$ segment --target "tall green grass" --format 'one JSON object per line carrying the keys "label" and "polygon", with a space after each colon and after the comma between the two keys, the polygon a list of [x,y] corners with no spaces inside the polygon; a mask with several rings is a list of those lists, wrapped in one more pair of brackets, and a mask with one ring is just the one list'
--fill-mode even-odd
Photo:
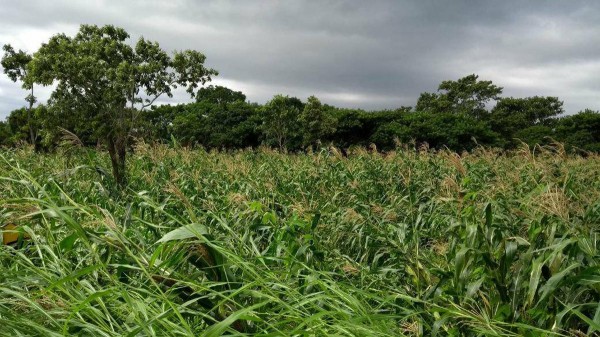
{"label": "tall green grass", "polygon": [[264,149],[226,153],[139,145],[128,162],[130,182],[126,190],[117,189],[107,172],[108,158],[92,150],[72,149],[63,154],[35,154],[26,149],[6,151],[0,154],[0,223],[18,223],[20,231],[29,235],[15,246],[0,246],[0,336],[218,336],[222,335],[287,336],[584,336],[600,332],[600,277],[598,241],[600,225],[600,157],[569,157],[559,147],[504,153],[481,149],[471,154],[399,150],[383,155],[359,149],[344,157],[334,148],[307,155],[282,154]]}

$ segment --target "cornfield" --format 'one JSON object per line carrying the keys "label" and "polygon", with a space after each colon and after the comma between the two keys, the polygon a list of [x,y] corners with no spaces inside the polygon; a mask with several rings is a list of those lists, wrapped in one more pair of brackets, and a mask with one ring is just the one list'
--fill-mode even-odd
{"label": "cornfield", "polygon": [[335,147],[308,154],[286,154],[264,149],[223,152],[137,144],[129,159],[128,188],[116,188],[106,168],[110,166],[106,155],[91,149],[72,147],[53,154],[37,154],[28,149],[0,151],[0,219],[5,237],[19,238],[0,246],[0,336],[543,336],[595,336],[600,330],[600,257],[598,248],[600,228],[600,156],[567,156],[560,146],[522,150],[506,153],[482,148],[470,153],[399,148],[385,154],[358,148],[343,156]]}

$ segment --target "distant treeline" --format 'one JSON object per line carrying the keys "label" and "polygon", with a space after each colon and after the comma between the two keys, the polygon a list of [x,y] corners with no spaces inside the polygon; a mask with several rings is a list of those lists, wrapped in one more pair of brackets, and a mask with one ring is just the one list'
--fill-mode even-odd
{"label": "distant treeline", "polygon": [[[391,150],[399,143],[450,149],[457,151],[470,150],[479,145],[509,149],[524,143],[531,145],[561,142],[570,150],[584,152],[600,152],[600,112],[587,109],[573,115],[564,116],[563,103],[556,97],[530,97],[524,98],[502,97],[502,89],[491,82],[479,80],[477,75],[470,75],[455,81],[445,81],[440,84],[437,92],[421,94],[415,107],[402,107],[394,110],[372,111],[340,108],[321,103],[318,98],[311,96],[306,102],[294,97],[278,95],[264,105],[247,102],[245,94],[220,86],[210,86],[200,89],[194,103],[171,106],[163,105],[139,113],[133,121],[132,136],[147,142],[176,142],[184,146],[202,146],[206,148],[227,149],[254,147],[262,145],[295,151],[329,144],[342,148],[374,145],[380,150]],[[6,122],[0,122],[0,146],[17,146],[24,143],[32,143],[40,150],[49,150],[59,144],[69,132],[76,135],[86,145],[94,146],[100,141],[94,138],[93,124],[76,119],[56,118],[60,115],[51,104],[38,106],[29,110],[25,107],[11,112]]]}

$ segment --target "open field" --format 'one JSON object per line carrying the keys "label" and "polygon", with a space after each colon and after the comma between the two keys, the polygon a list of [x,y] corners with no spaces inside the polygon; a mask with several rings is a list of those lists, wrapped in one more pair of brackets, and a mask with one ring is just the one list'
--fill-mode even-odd
{"label": "open field", "polygon": [[225,153],[142,145],[128,158],[129,184],[125,190],[116,189],[109,175],[109,161],[103,153],[79,148],[61,150],[59,154],[37,154],[25,149],[0,152],[0,223],[18,225],[21,239],[11,246],[0,246],[0,336],[208,336],[231,335],[278,336],[508,336],[591,335],[600,330],[600,256],[598,248],[600,228],[600,156],[578,157],[565,155],[560,149],[523,149],[506,155],[482,149],[460,156],[450,152],[418,152],[402,149],[383,155],[358,149],[345,158],[335,148],[308,155],[282,154],[266,150]]}

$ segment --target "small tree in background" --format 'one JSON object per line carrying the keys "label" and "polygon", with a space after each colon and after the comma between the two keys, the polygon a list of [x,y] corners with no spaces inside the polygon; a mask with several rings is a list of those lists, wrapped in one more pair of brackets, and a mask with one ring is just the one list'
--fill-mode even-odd
{"label": "small tree in background", "polygon": [[306,146],[311,146],[316,144],[326,136],[335,131],[335,118],[329,114],[327,112],[318,98],[314,96],[310,96],[302,112],[299,117],[300,126],[302,131],[303,145]]}
{"label": "small tree in background", "polygon": [[6,122],[0,121],[0,146],[4,146],[9,145],[9,140],[10,134],[8,126]]}
{"label": "small tree in background", "polygon": [[[557,122],[555,118],[563,113],[563,102],[556,97],[547,97],[533,96],[535,97],[519,98],[508,97],[500,99],[489,115],[489,122],[493,130],[501,135],[509,144],[516,145],[514,138],[518,138],[532,144],[539,143],[539,140],[544,138],[540,135],[546,131],[548,136],[552,136],[551,129],[553,122]],[[531,140],[528,134],[532,135]]]}
{"label": "small tree in background", "polygon": [[36,149],[40,148],[42,137],[40,136],[44,120],[44,116],[47,112],[47,107],[44,105],[40,105],[34,108],[22,108],[14,110],[11,112],[7,119],[7,132],[9,132],[10,137],[6,137],[8,142],[14,145],[24,141],[29,143],[33,140],[30,137],[32,133],[34,136],[32,145],[34,145]]}
{"label": "small tree in background", "polygon": [[38,133],[37,132],[38,128],[35,128],[32,113],[33,106],[36,101],[34,94],[34,87],[33,83],[28,75],[28,66],[32,59],[32,56],[21,50],[17,51],[9,44],[3,46],[4,54],[0,62],[3,68],[4,73],[14,82],[21,81],[23,88],[29,91],[29,93],[25,99],[28,103],[26,114],[27,115],[26,120],[28,136],[28,142],[33,145],[37,144]]}
{"label": "small tree in background", "polygon": [[563,142],[571,149],[576,148],[578,149],[600,153],[600,111],[596,111],[589,109],[585,109],[577,114],[563,117],[558,122],[556,128],[556,134],[557,140]]}
{"label": "small tree in background", "polygon": [[302,108],[302,103],[299,99],[292,97],[280,95],[276,95],[272,100],[265,104],[262,110],[262,130],[265,136],[266,142],[277,145],[280,150],[290,147],[292,139],[298,134],[298,120],[300,112]]}
{"label": "small tree in background", "polygon": [[196,97],[196,101],[199,102],[205,101],[216,104],[223,104],[232,103],[240,101],[245,102],[246,96],[240,91],[235,91],[223,86],[215,86],[211,85],[203,88],[200,88],[198,92]]}

